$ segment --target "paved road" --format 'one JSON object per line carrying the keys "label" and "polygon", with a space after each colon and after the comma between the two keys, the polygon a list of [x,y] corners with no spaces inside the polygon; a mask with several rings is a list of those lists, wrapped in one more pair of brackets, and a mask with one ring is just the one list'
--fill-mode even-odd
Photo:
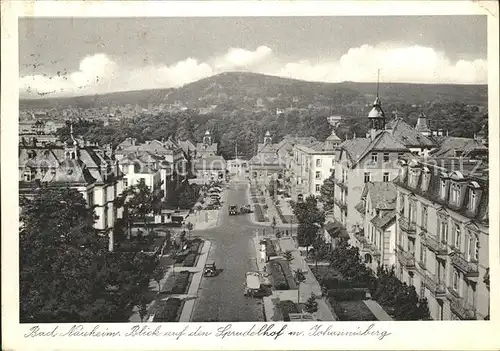
{"label": "paved road", "polygon": [[219,276],[203,278],[192,317],[193,322],[208,322],[213,321],[222,322],[245,321],[264,321],[262,300],[249,298],[243,295],[245,287],[245,276],[246,272],[257,269],[255,254],[251,242],[254,229],[261,228],[252,224],[249,220],[249,215],[228,216],[227,204],[246,204],[246,190],[248,186],[248,182],[238,182],[232,183],[228,193],[227,200],[222,209],[221,225],[216,228],[197,232],[193,234],[211,240],[212,244],[208,259],[215,261],[217,267],[223,270]]}

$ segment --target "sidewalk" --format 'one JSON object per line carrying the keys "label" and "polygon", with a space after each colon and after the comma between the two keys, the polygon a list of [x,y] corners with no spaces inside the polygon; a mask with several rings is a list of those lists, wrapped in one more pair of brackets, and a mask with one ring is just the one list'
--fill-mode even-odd
{"label": "sidewalk", "polygon": [[380,321],[391,321],[393,320],[377,302],[373,300],[364,300],[365,305],[369,308],[373,315]]}
{"label": "sidewalk", "polygon": [[[270,227],[272,222],[272,218],[275,217],[277,225],[276,224],[276,229],[286,230],[290,231],[298,227],[298,223],[288,224],[290,223],[283,223],[270,197],[266,193],[262,196],[258,195],[257,198],[263,197],[267,206],[268,206],[267,215],[269,221],[263,222],[259,222],[255,219],[255,215],[253,212],[250,217],[250,221],[254,224],[259,226]],[[247,197],[247,202],[253,210],[255,205],[251,199],[252,197],[250,191],[250,186],[248,186],[246,191]],[[262,204],[259,205],[263,206]]]}
{"label": "sidewalk", "polygon": [[[298,294],[297,289],[289,290],[274,290],[272,295],[264,299],[263,303],[264,305],[266,320],[270,320],[275,314],[276,304],[280,301],[288,300],[302,304],[306,302],[313,294],[318,297],[316,300],[318,304],[318,312],[315,314],[317,319],[323,321],[335,321],[337,319],[322,297],[322,293],[321,288],[313,274],[295,246],[295,241],[290,237],[277,239],[273,238],[270,239],[278,240],[279,252],[292,251],[293,260],[290,263],[290,268],[292,272],[297,269],[301,269],[304,273],[306,280],[300,284],[299,291],[299,301],[297,301]],[[256,234],[253,239],[257,261],[259,271],[263,271],[266,263],[261,260],[259,241],[265,237],[260,237]]]}
{"label": "sidewalk", "polygon": [[194,224],[193,231],[196,231],[210,229],[218,227],[220,224],[221,213],[226,209],[227,189],[224,189],[221,194],[221,207],[217,210],[209,210],[203,209],[198,212],[189,215],[186,220]]}

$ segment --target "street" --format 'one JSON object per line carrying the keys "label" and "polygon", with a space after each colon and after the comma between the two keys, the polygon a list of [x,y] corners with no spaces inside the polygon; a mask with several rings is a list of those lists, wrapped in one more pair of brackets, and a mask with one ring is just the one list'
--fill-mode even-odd
{"label": "street", "polygon": [[246,191],[249,184],[245,181],[236,181],[231,183],[231,187],[228,191],[227,201],[223,205],[220,219],[221,223],[218,227],[193,233],[195,235],[211,241],[212,245],[208,259],[214,261],[217,267],[223,271],[217,276],[203,278],[198,294],[199,294],[192,317],[192,322],[202,322],[263,321],[263,313],[262,300],[249,298],[244,296],[246,277],[246,272],[257,269],[255,251],[252,247],[251,241],[254,229],[262,228],[251,224],[249,215],[242,214],[234,216],[228,216],[228,205],[234,204],[239,206],[247,204]]}

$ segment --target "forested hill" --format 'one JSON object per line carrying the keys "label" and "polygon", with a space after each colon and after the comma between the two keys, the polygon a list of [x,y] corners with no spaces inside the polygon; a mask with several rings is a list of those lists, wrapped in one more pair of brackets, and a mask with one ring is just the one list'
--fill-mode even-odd
{"label": "forested hill", "polygon": [[[224,105],[228,108],[254,107],[257,99],[263,99],[263,104],[267,107],[273,108],[278,107],[283,108],[292,106],[302,108],[308,108],[311,104],[326,106],[364,103],[372,99],[375,94],[375,84],[350,82],[334,83],[310,82],[252,73],[236,72],[229,72],[216,75],[188,84],[176,89],[163,89],[120,92],[100,95],[65,98],[55,98],[20,100],[20,108],[83,107],[96,107],[125,104],[138,105],[145,107],[162,103],[169,104],[179,101],[188,107],[193,108],[206,107],[212,105]],[[392,83],[381,83],[380,85],[380,95],[383,100],[398,103],[404,102],[412,104],[421,104],[431,102],[441,103],[450,102],[465,102],[469,104],[486,104],[487,98],[487,85],[443,85]]]}

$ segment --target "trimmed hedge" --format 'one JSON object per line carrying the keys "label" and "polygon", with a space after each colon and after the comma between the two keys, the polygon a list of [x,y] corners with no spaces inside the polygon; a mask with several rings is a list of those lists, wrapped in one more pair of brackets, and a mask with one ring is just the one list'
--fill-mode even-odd
{"label": "trimmed hedge", "polygon": [[269,265],[274,284],[276,290],[289,290],[290,288],[286,278],[285,274],[281,265],[281,264],[275,261],[271,261]]}
{"label": "trimmed hedge", "polygon": [[358,301],[363,300],[366,298],[366,294],[368,290],[363,288],[351,288],[349,289],[338,289],[328,290],[327,295],[330,298],[332,298],[337,301]]}
{"label": "trimmed hedge", "polygon": [[280,206],[275,203],[274,206],[282,222],[282,223],[287,224],[289,223],[283,214],[281,210]]}
{"label": "trimmed hedge", "polygon": [[270,239],[266,239],[266,255],[269,257],[273,256],[277,256],[277,254],[274,245]]}
{"label": "trimmed hedge", "polygon": [[185,294],[187,290],[189,284],[190,272],[186,271],[182,271],[178,273],[175,273],[175,280],[174,285],[170,291],[171,294]]}
{"label": "trimmed hedge", "polygon": [[193,267],[196,261],[197,257],[198,256],[194,253],[191,253],[187,255],[183,262],[183,266],[186,267]]}
{"label": "trimmed hedge", "polygon": [[254,211],[256,219],[259,222],[264,222],[265,220],[262,209],[260,205],[256,204],[255,206],[254,204]]}
{"label": "trimmed hedge", "polygon": [[203,244],[203,241],[199,239],[195,239],[191,242],[190,249],[189,247],[190,252],[195,253],[199,253],[199,251]]}
{"label": "trimmed hedge", "polygon": [[152,322],[176,322],[182,302],[180,299],[174,298],[169,298],[165,304],[161,306],[155,314]]}

